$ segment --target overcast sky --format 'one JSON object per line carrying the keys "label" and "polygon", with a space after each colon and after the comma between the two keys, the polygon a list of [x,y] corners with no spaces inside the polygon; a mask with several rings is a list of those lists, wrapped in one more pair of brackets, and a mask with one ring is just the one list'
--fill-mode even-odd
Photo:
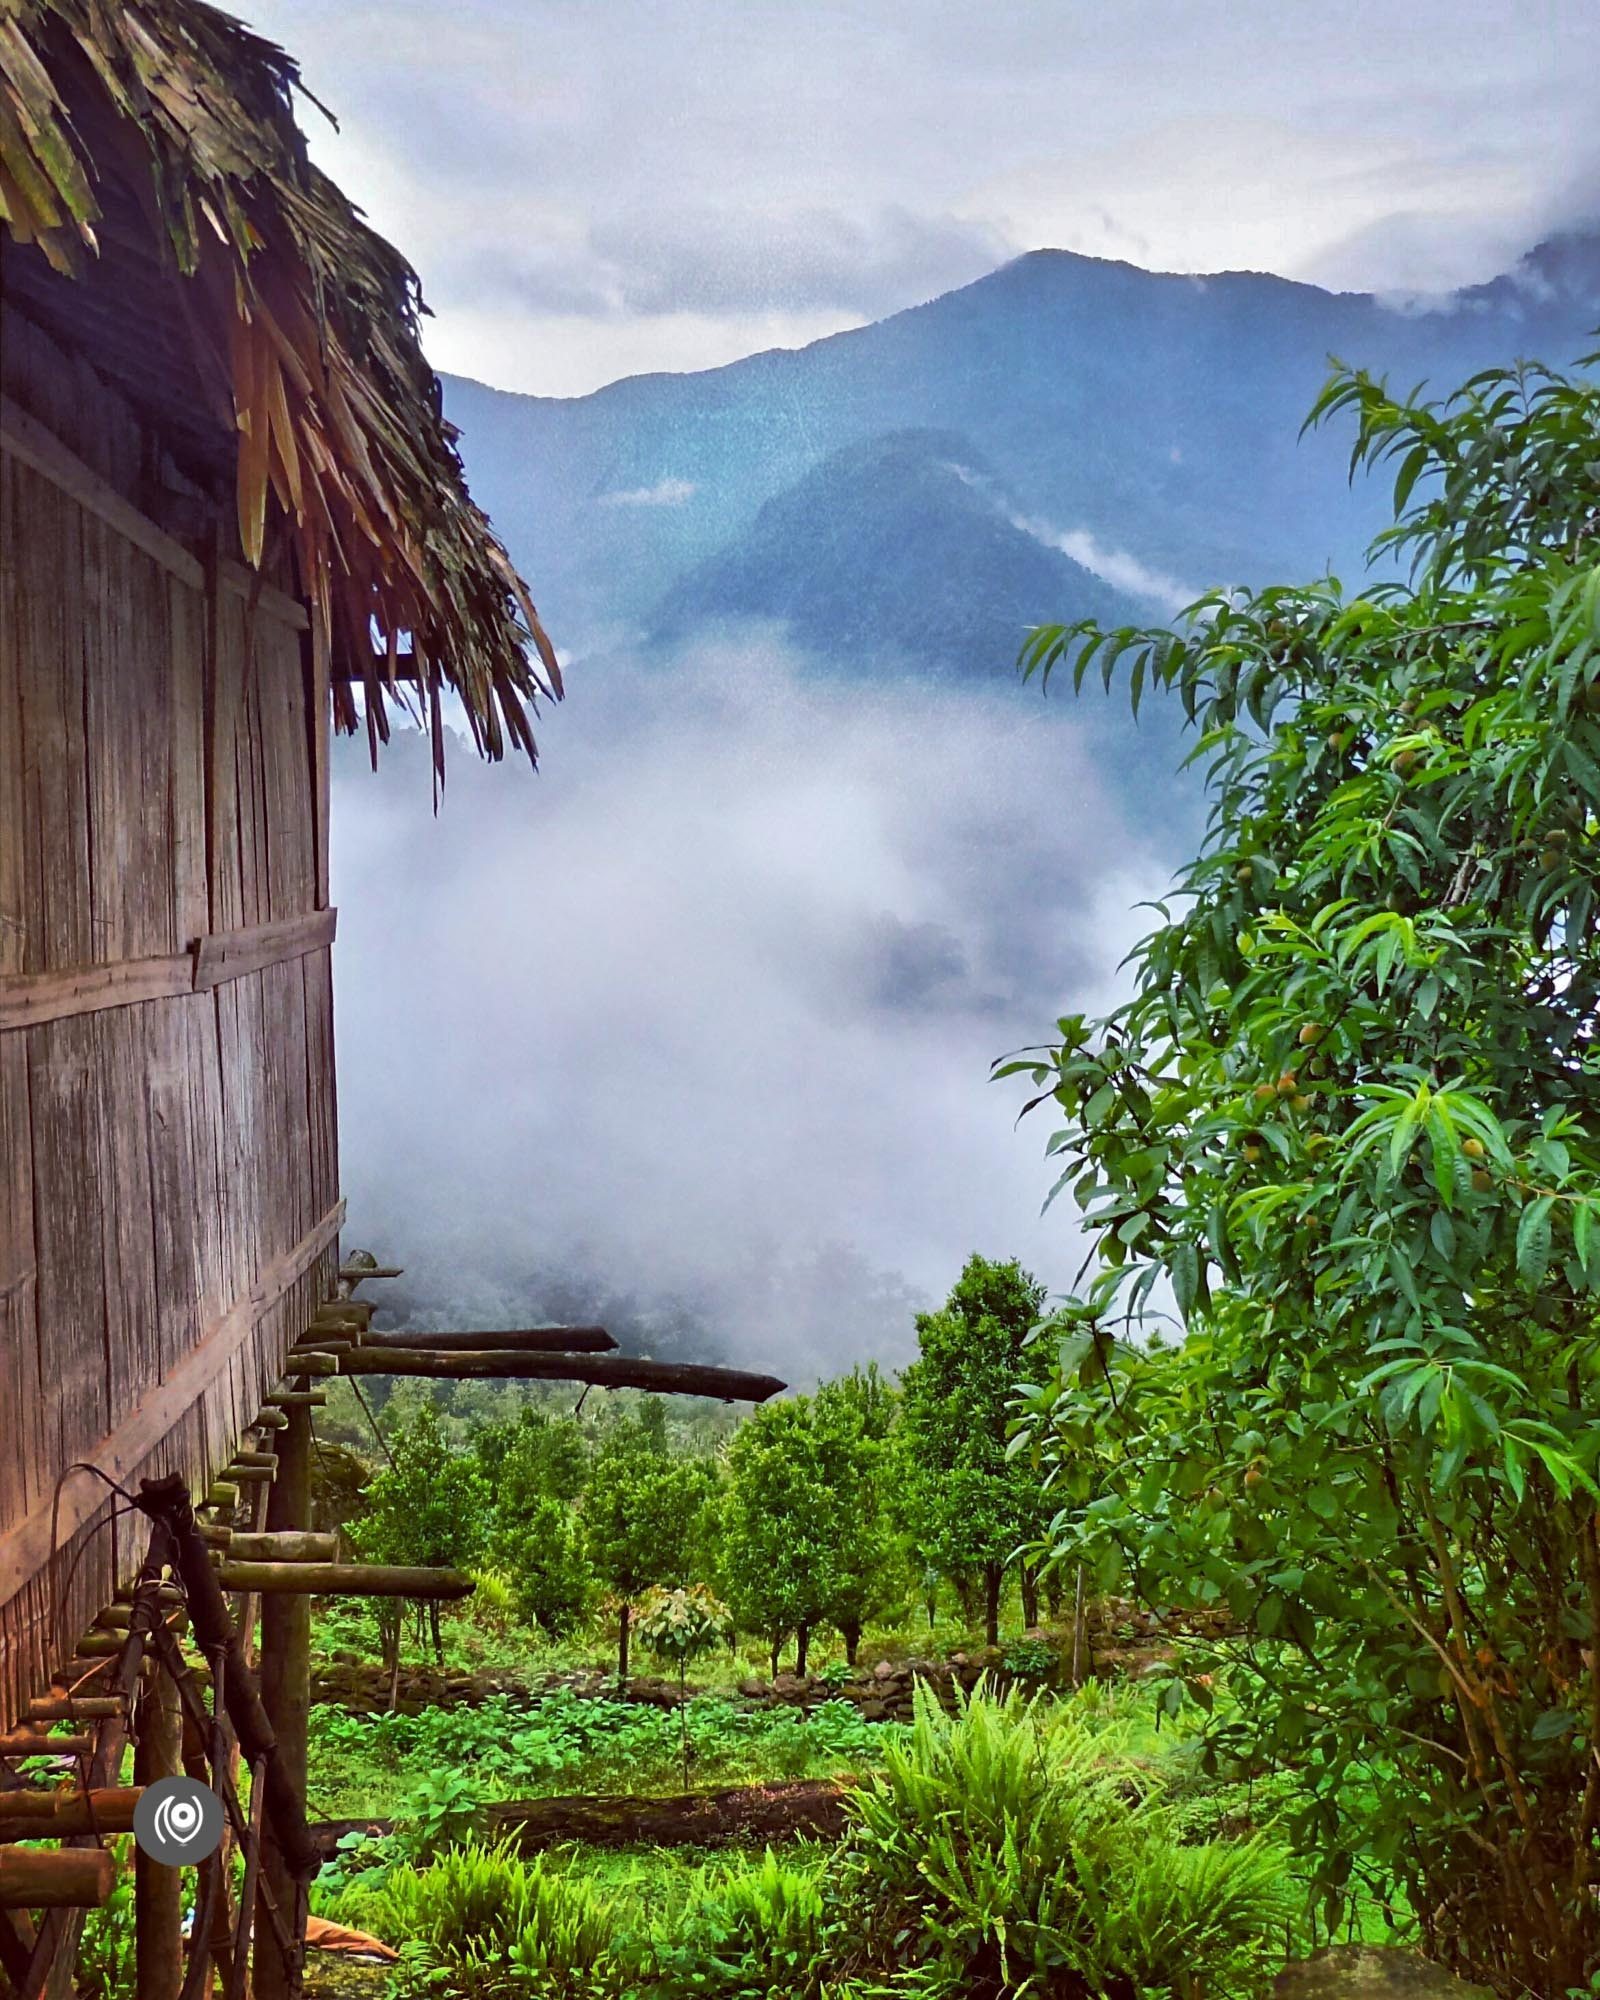
{"label": "overcast sky", "polygon": [[337,135],[307,106],[314,153],[418,267],[435,316],[427,341],[434,364],[508,388],[571,396],[626,374],[705,367],[866,322],[969,281],[1021,250],[1056,246],[1177,270],[1266,269],[1350,289],[1441,290],[1494,275],[1551,228],[1600,217],[1600,145],[1592,120],[1600,40],[1598,0],[915,0],[861,0],[849,9],[775,0],[246,0],[247,18],[297,54],[308,86],[341,118]]}

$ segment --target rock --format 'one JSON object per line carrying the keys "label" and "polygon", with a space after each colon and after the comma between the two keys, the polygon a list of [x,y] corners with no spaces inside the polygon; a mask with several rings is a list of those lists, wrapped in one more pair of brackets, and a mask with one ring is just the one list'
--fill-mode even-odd
{"label": "rock", "polygon": [[894,1664],[886,1659],[877,1662],[873,1669],[874,1678],[880,1682],[890,1680],[896,1677],[897,1670]]}
{"label": "rock", "polygon": [[861,1713],[864,1719],[879,1722],[891,1719],[891,1704],[883,1700],[869,1698],[861,1702]]}
{"label": "rock", "polygon": [[760,1698],[768,1693],[767,1684],[758,1677],[750,1676],[738,1683],[738,1693],[748,1698]]}
{"label": "rock", "polygon": [[1490,1989],[1461,1979],[1407,1949],[1355,1945],[1329,1948],[1289,1965],[1277,1975],[1273,1988],[1274,2000],[1494,2000]]}
{"label": "rock", "polygon": [[965,1668],[969,1663],[968,1655],[962,1651],[957,1651],[951,1657],[951,1665],[956,1668]]}

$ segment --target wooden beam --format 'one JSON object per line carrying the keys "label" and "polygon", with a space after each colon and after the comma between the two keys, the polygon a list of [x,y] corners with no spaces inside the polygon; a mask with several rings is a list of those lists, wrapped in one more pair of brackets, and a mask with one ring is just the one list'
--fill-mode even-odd
{"label": "wooden beam", "polygon": [[325,1407],[328,1399],[326,1390],[283,1390],[274,1392],[271,1401],[289,1411],[296,1407]]}
{"label": "wooden beam", "polygon": [[393,1279],[404,1275],[404,1267],[390,1266],[378,1266],[342,1265],[337,1276],[341,1281],[353,1283],[370,1279]]}
{"label": "wooden beam", "polygon": [[109,1895],[115,1879],[115,1859],[109,1850],[97,1847],[52,1850],[0,1847],[0,1909],[89,1908],[102,1906]]}
{"label": "wooden beam", "polygon": [[0,1840],[58,1839],[95,1833],[122,1834],[132,1831],[134,1811],[142,1792],[142,1786],[94,1789],[26,1790],[0,1793]]}
{"label": "wooden beam", "polygon": [[103,1720],[122,1715],[123,1701],[113,1696],[58,1696],[32,1699],[27,1706],[27,1720],[37,1723],[84,1720]]}
{"label": "wooden beam", "polygon": [[196,592],[204,588],[204,566],[188,548],[144,515],[116,489],[63,444],[54,433],[9,398],[0,395],[0,446],[66,493]]}
{"label": "wooden beam", "polygon": [[253,1430],[279,1430],[286,1426],[289,1420],[286,1414],[279,1408],[269,1405],[259,1412],[249,1428]]}
{"label": "wooden beam", "polygon": [[0,1030],[23,1028],[109,1009],[170,999],[200,991],[332,944],[337,912],[329,909],[269,924],[203,935],[185,952],[0,977]]}
{"label": "wooden beam", "polygon": [[[294,1354],[286,1364],[284,1373],[287,1379],[294,1380],[304,1377],[326,1377],[337,1373],[336,1358],[326,1353],[301,1351]],[[269,1400],[278,1402],[284,1400],[275,1392]]]}
{"label": "wooden beam", "polygon": [[19,1728],[0,1734],[0,1757],[15,1758],[43,1755],[74,1758],[91,1754],[93,1739],[84,1735],[57,1736],[46,1733],[44,1729]]}
{"label": "wooden beam", "polygon": [[580,1383],[609,1388],[632,1387],[663,1393],[689,1394],[727,1401],[762,1402],[787,1387],[779,1378],[712,1366],[667,1363],[608,1355],[592,1357],[484,1352],[444,1354],[418,1350],[378,1349],[366,1343],[339,1358],[339,1372],[348,1375],[390,1375],[439,1379],[528,1379]]}
{"label": "wooden beam", "polygon": [[236,1532],[229,1552],[230,1560],[237,1562],[313,1561],[334,1563],[338,1558],[338,1535],[334,1533],[319,1533],[303,1530],[283,1530],[260,1532]]}
{"label": "wooden beam", "polygon": [[[346,1208],[341,1199],[294,1247],[268,1262],[249,1293],[237,1302],[96,1449],[84,1454],[106,1477],[124,1486],[202,1396],[227,1372],[262,1316],[287,1293],[337,1236]],[[101,1482],[76,1469],[53,1495],[47,1494],[37,1509],[0,1539],[0,1607],[6,1604],[30,1579],[45,1569],[55,1551],[104,1514],[113,1499]]]}
{"label": "wooden beam", "polygon": [[207,991],[222,983],[332,945],[335,939],[337,912],[332,907],[235,931],[214,933],[199,939],[194,960],[193,991]]}
{"label": "wooden beam", "polygon": [[436,1353],[522,1352],[527,1353],[603,1353],[616,1351],[617,1343],[603,1327],[594,1326],[471,1331],[424,1332],[420,1331],[369,1332],[359,1344],[364,1350]]}
{"label": "wooden beam", "polygon": [[224,1562],[216,1574],[224,1591],[256,1591],[267,1597],[286,1594],[299,1595],[393,1596],[420,1599],[453,1600],[469,1597],[475,1587],[471,1578],[453,1569],[332,1562]]}
{"label": "wooden beam", "polygon": [[19,1029],[111,1008],[179,997],[193,991],[193,957],[187,952],[105,963],[57,971],[9,975],[0,979],[0,1030]]}

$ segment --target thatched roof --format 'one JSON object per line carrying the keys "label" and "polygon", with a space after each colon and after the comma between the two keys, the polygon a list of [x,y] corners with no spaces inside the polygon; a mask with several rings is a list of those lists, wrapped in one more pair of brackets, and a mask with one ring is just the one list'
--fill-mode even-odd
{"label": "thatched roof", "polygon": [[538,694],[560,695],[556,659],[511,562],[467,492],[455,440],[418,339],[419,285],[412,269],[309,158],[292,110],[299,72],[284,51],[198,0],[0,0],[0,218],[11,237],[85,291],[114,256],[124,265],[113,290],[102,286],[101,319],[113,321],[136,292],[130,259],[152,271],[186,366],[185,399],[224,442],[235,469],[240,544],[257,565],[275,534],[285,536],[332,649],[336,720],[348,730],[359,722],[349,683],[365,683],[372,745],[388,735],[384,701],[407,673],[423,687],[440,762],[440,683],[460,693],[481,752],[499,758],[508,744],[534,754],[530,717]]}

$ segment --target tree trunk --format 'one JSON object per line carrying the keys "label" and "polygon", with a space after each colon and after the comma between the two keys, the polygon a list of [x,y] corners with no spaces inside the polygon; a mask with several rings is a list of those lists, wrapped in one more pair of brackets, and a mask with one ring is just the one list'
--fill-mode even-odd
{"label": "tree trunk", "polygon": [[1088,1662],[1087,1633],[1087,1614],[1084,1566],[1080,1563],[1076,1569],[1075,1583],[1071,1677],[1074,1688],[1082,1684]]}
{"label": "tree trunk", "polygon": [[860,1620],[851,1620],[840,1625],[839,1630],[844,1641],[847,1665],[853,1668],[857,1663],[862,1628]]}
{"label": "tree trunk", "polygon": [[619,1618],[618,1679],[619,1695],[626,1695],[629,1669],[629,1649],[631,1614],[631,1603],[624,1599],[621,1606]]}
{"label": "tree trunk", "polygon": [[781,1630],[772,1635],[770,1649],[770,1669],[769,1678],[775,1680],[779,1671],[781,1647],[785,1635]]}
{"label": "tree trunk", "polygon": [[937,1595],[936,1590],[930,1589],[925,1593],[925,1605],[929,1632],[932,1633],[935,1628],[937,1612]]}
{"label": "tree trunk", "polygon": [[1003,1571],[1000,1563],[989,1563],[984,1566],[983,1576],[984,1594],[985,1642],[989,1648],[997,1648],[999,1643],[999,1609]]}
{"label": "tree trunk", "polygon": [[802,1678],[806,1675],[810,1627],[808,1622],[801,1620],[796,1629],[796,1675]]}
{"label": "tree trunk", "polygon": [[1065,1602],[1059,1564],[1048,1571],[1044,1580],[1044,1597],[1049,1614],[1053,1619],[1059,1617]]}
{"label": "tree trunk", "polygon": [[1024,1629],[1032,1630],[1039,1624],[1039,1588],[1037,1568],[1031,1564],[1024,1564],[1020,1570],[1020,1586]]}
{"label": "tree trunk", "polygon": [[444,1663],[442,1637],[440,1621],[440,1608],[437,1601],[430,1601],[427,1608],[436,1663],[441,1670]]}

